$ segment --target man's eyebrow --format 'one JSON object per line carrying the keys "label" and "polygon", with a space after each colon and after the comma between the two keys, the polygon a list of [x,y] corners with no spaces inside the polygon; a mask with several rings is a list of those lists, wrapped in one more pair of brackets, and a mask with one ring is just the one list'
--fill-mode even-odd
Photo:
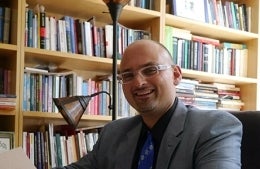
{"label": "man's eyebrow", "polygon": [[[150,62],[146,63],[138,67],[138,69],[148,66],[157,65],[157,63],[153,62]],[[119,72],[120,73],[127,72],[131,72],[132,70],[132,68],[128,68],[121,71],[120,69]]]}

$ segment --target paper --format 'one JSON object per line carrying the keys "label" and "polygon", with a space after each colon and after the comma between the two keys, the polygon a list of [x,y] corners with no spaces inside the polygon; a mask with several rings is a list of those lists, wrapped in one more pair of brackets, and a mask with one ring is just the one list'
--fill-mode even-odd
{"label": "paper", "polygon": [[0,159],[1,169],[36,169],[36,168],[29,159],[26,155],[22,148],[20,147],[13,149],[12,150],[1,153],[0,154]]}

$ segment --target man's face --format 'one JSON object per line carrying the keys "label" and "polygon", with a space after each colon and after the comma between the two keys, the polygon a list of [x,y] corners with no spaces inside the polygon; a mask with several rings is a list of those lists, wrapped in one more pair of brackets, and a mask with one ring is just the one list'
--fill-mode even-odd
{"label": "man's face", "polygon": [[165,65],[170,66],[171,64],[165,55],[167,54],[160,47],[156,45],[148,46],[142,44],[133,46],[125,51],[121,64],[120,68],[121,72],[134,72],[134,78],[123,85],[123,89],[125,96],[131,106],[132,105],[139,113],[143,114],[147,112],[158,113],[166,112],[172,104],[174,100],[175,96],[174,73],[174,68],[170,68],[163,70],[159,70],[157,74],[147,77],[143,76],[140,70],[144,70],[143,68],[148,66],[155,65]]}

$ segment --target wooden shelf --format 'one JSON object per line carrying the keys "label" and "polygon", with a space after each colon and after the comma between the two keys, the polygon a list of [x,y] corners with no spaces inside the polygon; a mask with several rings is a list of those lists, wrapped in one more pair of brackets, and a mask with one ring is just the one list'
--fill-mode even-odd
{"label": "wooden shelf", "polygon": [[[183,77],[195,79],[205,82],[214,82],[223,83],[239,85],[253,84],[257,84],[258,82],[258,80],[254,78],[239,77],[235,76],[225,75],[220,74],[216,74],[204,72],[192,70],[182,69],[182,71]],[[199,73],[199,77],[198,75]]]}
{"label": "wooden shelf", "polygon": [[112,70],[112,59],[108,58],[103,58],[91,56],[82,55],[78,54],[72,54],[63,52],[55,51],[43,50],[45,49],[30,48],[26,47],[25,50],[25,63],[31,65],[39,65],[37,64],[46,65],[53,64],[60,68],[64,68],[74,70],[81,70],[96,71],[96,70],[104,72],[108,72]]}
{"label": "wooden shelf", "polygon": [[221,26],[196,21],[191,19],[179,17],[174,15],[168,14],[165,15],[166,23],[168,25],[169,25],[177,27],[183,29],[190,30],[193,34],[197,34],[203,36],[209,37],[221,40],[229,40],[235,42],[247,41],[258,38],[258,34],[248,32],[239,30],[237,30]]}

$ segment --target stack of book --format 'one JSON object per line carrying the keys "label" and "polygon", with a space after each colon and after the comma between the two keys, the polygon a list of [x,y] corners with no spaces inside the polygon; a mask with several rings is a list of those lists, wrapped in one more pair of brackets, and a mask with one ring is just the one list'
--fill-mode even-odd
{"label": "stack of book", "polygon": [[217,91],[218,91],[216,86],[209,84],[204,84],[200,83],[195,86],[195,97],[194,106],[195,106],[201,109],[217,109],[217,104],[219,97]]}
{"label": "stack of book", "polygon": [[240,111],[244,104],[241,99],[240,96],[240,88],[232,84],[228,84],[214,83],[214,84],[218,89],[219,100],[217,104],[217,108],[219,109],[226,110],[236,111]]}
{"label": "stack of book", "polygon": [[180,83],[176,87],[176,93],[178,98],[183,101],[184,104],[188,105],[192,105],[194,103],[195,93],[194,94],[195,88],[195,84],[196,86],[199,82],[197,80],[189,79],[182,79]]}
{"label": "stack of book", "polygon": [[16,95],[8,94],[0,94],[0,110],[14,110],[16,106]]}

